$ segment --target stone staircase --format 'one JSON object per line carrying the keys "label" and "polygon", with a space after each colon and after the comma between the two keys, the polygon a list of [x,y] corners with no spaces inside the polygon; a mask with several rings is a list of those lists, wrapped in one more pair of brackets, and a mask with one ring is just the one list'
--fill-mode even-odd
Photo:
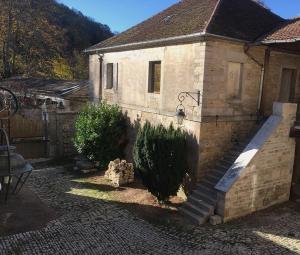
{"label": "stone staircase", "polygon": [[210,216],[213,215],[217,204],[217,191],[214,187],[221,179],[225,174],[229,168],[233,165],[234,162],[242,152],[246,146],[247,142],[237,144],[230,150],[228,152],[226,156],[216,164],[216,165],[198,184],[196,188],[193,192],[188,198],[188,199],[179,210],[183,215],[189,219],[195,224],[199,225],[207,222]]}
{"label": "stone staircase", "polygon": [[297,116],[297,121],[295,123],[294,127],[291,129],[290,136],[296,138],[300,138],[300,116]]}

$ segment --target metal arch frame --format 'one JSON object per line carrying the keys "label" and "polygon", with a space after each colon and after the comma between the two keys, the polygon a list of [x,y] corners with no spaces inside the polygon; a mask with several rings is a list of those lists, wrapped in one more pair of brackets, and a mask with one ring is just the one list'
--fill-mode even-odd
{"label": "metal arch frame", "polygon": [[11,108],[8,109],[5,107],[1,109],[0,108],[0,113],[6,110],[10,111],[9,112],[8,116],[6,117],[0,117],[0,120],[7,120],[11,118],[12,116],[16,114],[19,108],[19,105],[18,100],[15,94],[10,90],[6,88],[0,86],[0,93],[1,95],[1,91],[5,91],[9,93],[9,94],[12,98],[14,102],[15,106],[15,108],[13,112],[11,112]]}
{"label": "metal arch frame", "polygon": [[180,104],[176,107],[176,111],[178,112],[178,110],[183,110],[185,113],[185,108],[183,104],[186,98],[190,98],[197,103],[197,106],[200,106],[201,102],[201,93],[199,89],[197,92],[189,92],[183,91],[185,92],[180,92],[178,95],[178,100]]}
{"label": "metal arch frame", "polygon": [[[7,153],[8,171],[8,176],[1,176],[0,175],[2,188],[1,191],[5,189],[4,188],[5,177],[8,177],[8,182],[6,188],[5,198],[5,202],[7,202],[11,184],[11,182],[14,175],[17,179],[17,182],[13,190],[13,194],[16,194],[20,192],[23,186],[30,175],[32,171],[26,172],[24,172],[19,175],[12,174],[11,163],[10,140],[10,139],[7,133],[4,128],[1,127],[0,130],[1,136],[5,138],[5,143]],[[6,88],[0,86],[0,92],[3,96],[4,97],[0,97],[0,100],[3,100],[3,104],[1,109],[0,107],[0,113],[6,111],[8,112],[7,116],[0,116],[0,121],[7,120],[9,121],[11,117],[15,115],[17,112],[19,108],[19,103],[17,98],[15,94],[10,90]],[[27,174],[24,180],[22,181],[23,178],[25,174]],[[10,101],[7,105],[7,100],[11,100]],[[2,92],[7,92],[8,94],[7,96],[6,94]],[[13,112],[12,110],[12,106],[14,106]]]}

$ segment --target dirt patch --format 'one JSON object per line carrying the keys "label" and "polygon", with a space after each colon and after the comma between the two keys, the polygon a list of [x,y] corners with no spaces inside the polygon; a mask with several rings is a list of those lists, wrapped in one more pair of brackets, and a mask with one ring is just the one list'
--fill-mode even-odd
{"label": "dirt patch", "polygon": [[131,212],[135,214],[139,217],[144,219],[152,223],[161,225],[162,224],[175,224],[179,226],[186,225],[185,219],[179,214],[177,209],[183,202],[182,198],[176,197],[171,197],[169,205],[163,205],[159,204],[155,197],[149,192],[147,190],[139,179],[136,179],[135,182],[129,185],[120,187],[118,188],[113,186],[109,181],[104,178],[104,173],[99,174],[86,178],[80,178],[74,181],[80,182],[82,184],[86,185],[86,188],[96,188],[104,192],[109,192],[110,201],[116,203],[121,206],[125,207]]}

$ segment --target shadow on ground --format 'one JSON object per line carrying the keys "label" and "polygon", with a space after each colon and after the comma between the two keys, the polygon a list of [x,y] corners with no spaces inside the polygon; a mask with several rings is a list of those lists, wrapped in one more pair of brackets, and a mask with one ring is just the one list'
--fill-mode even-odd
{"label": "shadow on ground", "polygon": [[55,219],[56,215],[55,211],[42,202],[29,188],[25,187],[19,195],[10,196],[8,201],[4,204],[4,197],[0,195],[0,236],[11,235],[13,234],[26,232],[35,230],[40,229],[46,226],[48,222]]}
{"label": "shadow on ground", "polygon": [[[175,236],[181,240],[191,242],[200,250],[205,248],[219,254],[223,251],[227,254],[239,254],[240,252],[260,254],[300,254],[300,209],[299,204],[291,202],[265,210],[232,222],[214,227],[209,225],[200,226],[194,226],[185,221],[178,213],[176,207],[181,204],[173,204],[168,207],[161,207],[142,199],[148,200],[148,196],[133,197],[147,191],[138,183],[127,187],[117,188],[105,183],[89,183],[89,179],[76,176],[67,172],[47,170],[33,173],[29,185],[39,196],[42,201],[46,202],[47,206],[28,190],[21,195],[12,199],[9,203],[10,212],[5,207],[0,209],[1,224],[0,229],[4,226],[3,234],[8,235],[14,233],[27,231],[43,227],[48,222],[55,217],[55,215],[64,217],[64,224],[68,226],[68,219],[81,223],[81,217],[87,211],[94,211],[102,212],[113,220],[119,221],[119,215],[113,212],[130,212],[123,214],[121,222],[127,227],[126,217],[132,217],[145,220],[159,229],[165,231],[163,236]],[[10,224],[2,216],[12,212],[16,214]],[[136,231],[142,235],[146,229],[137,230],[128,222],[130,231]],[[84,219],[81,224],[91,224],[84,221],[93,221],[93,219]],[[117,195],[125,192],[125,196]],[[27,214],[22,212],[27,210]]]}

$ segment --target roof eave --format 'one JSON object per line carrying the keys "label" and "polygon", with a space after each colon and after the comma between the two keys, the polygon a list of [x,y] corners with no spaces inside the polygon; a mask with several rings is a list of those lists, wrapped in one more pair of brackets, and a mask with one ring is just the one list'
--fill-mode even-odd
{"label": "roof eave", "polygon": [[291,39],[275,40],[264,40],[260,42],[263,44],[276,44],[287,43],[291,43],[300,42],[300,37]]}
{"label": "roof eave", "polygon": [[84,51],[85,53],[106,52],[113,51],[117,51],[130,48],[141,47],[146,47],[158,45],[164,43],[176,43],[189,41],[193,40],[200,39],[203,37],[204,33],[200,32],[202,33],[196,33],[187,35],[171,37],[162,39],[144,41],[140,42],[125,44],[114,46],[106,47],[91,49],[87,49]]}
{"label": "roof eave", "polygon": [[243,43],[247,43],[250,41],[242,40],[225,36],[217,35],[209,33],[203,32],[199,33],[197,33],[181,36],[171,37],[162,39],[152,40],[134,43],[126,44],[115,46],[98,48],[92,49],[88,49],[84,50],[84,52],[89,54],[110,52],[135,49],[150,47],[155,47],[175,44],[182,43],[188,43],[195,42],[201,40],[205,40],[205,38],[210,37],[225,40],[233,41]]}

